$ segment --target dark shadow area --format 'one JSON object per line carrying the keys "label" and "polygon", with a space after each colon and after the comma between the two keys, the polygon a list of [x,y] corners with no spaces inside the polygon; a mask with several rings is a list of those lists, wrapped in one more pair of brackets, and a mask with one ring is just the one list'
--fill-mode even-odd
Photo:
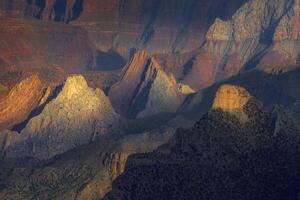
{"label": "dark shadow area", "polygon": [[64,19],[66,16],[66,0],[57,0],[54,5],[54,8],[55,16],[54,20],[58,22],[63,21],[64,21]]}
{"label": "dark shadow area", "polygon": [[76,0],[73,6],[72,11],[73,12],[72,17],[70,20],[71,21],[78,19],[80,15],[83,11],[83,0]]}
{"label": "dark shadow area", "polygon": [[217,83],[210,87],[200,91],[198,93],[190,95],[188,97],[185,101],[179,111],[186,113],[186,117],[199,118],[211,108],[215,94],[219,87],[223,84],[229,84],[238,85],[243,87],[248,90],[250,94],[262,102],[267,108],[271,108],[277,104],[282,105],[285,107],[289,107],[296,102],[300,100],[300,89],[299,85],[300,81],[300,68],[295,69],[285,73],[271,74],[263,72],[264,71],[254,70],[240,74],[220,83]]}
{"label": "dark shadow area", "polygon": [[179,81],[183,81],[186,76],[190,73],[193,67],[195,59],[195,57],[192,57],[192,58],[187,61],[189,62],[186,62],[183,66],[182,76],[179,80]]}
{"label": "dark shadow area", "polygon": [[38,19],[42,19],[42,15],[46,5],[46,1],[44,0],[27,0],[28,7],[26,7],[26,12],[25,14],[30,16],[34,15],[32,16]]}
{"label": "dark shadow area", "polygon": [[27,125],[30,120],[35,117],[42,113],[42,112],[47,104],[51,101],[56,98],[61,91],[64,85],[65,84],[61,84],[52,91],[51,95],[47,98],[46,102],[39,106],[30,113],[26,120],[16,125],[12,128],[12,131],[15,131],[20,133]]}
{"label": "dark shadow area", "polygon": [[116,70],[120,69],[124,67],[127,61],[126,59],[116,52],[112,51],[104,52],[99,51],[96,58],[97,62],[97,70],[105,71],[109,71]]}
{"label": "dark shadow area", "polygon": [[[153,79],[149,80],[146,80],[147,73],[152,64],[152,63],[151,59],[148,59],[148,60],[145,67],[143,73],[142,71],[141,79],[134,92],[133,95],[134,98],[132,98],[130,103],[129,104],[128,117],[131,118],[135,118],[139,112],[143,111],[146,107],[147,102],[150,90],[152,86],[153,82],[153,81],[157,75],[157,71],[155,71],[151,78]],[[146,82],[146,85],[144,87],[143,85],[145,84]]]}

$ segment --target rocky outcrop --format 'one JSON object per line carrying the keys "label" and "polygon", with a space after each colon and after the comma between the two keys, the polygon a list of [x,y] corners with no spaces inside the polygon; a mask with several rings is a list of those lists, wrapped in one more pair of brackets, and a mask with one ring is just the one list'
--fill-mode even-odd
{"label": "rocky outcrop", "polygon": [[252,98],[250,94],[243,88],[238,86],[228,85],[222,85],[217,92],[214,100],[212,108],[217,109],[219,108],[225,111],[230,111],[239,109],[243,109],[243,108],[249,101]]}
{"label": "rocky outcrop", "polygon": [[67,79],[57,97],[47,104],[40,114],[30,120],[20,134],[12,133],[9,136],[10,140],[6,140],[4,151],[7,157],[22,157],[27,156],[42,159],[47,159],[81,145],[86,144],[97,139],[101,135],[118,133],[122,120],[115,112],[110,103],[109,99],[107,98],[102,90],[89,88],[85,80],[82,76],[74,76]]}
{"label": "rocky outcrop", "polygon": [[270,49],[268,53],[262,58],[258,66],[266,71],[270,71],[278,69],[287,70],[292,67],[299,65],[300,63],[299,57],[300,53],[300,45],[299,47],[300,33],[300,2],[299,0],[295,0],[292,8],[287,13],[280,21],[277,26],[273,37],[273,44]]}
{"label": "rocky outcrop", "polygon": [[241,121],[246,122],[248,119],[248,117],[244,110],[245,106],[249,103],[252,98],[248,91],[243,88],[238,86],[228,85],[222,85],[217,92],[214,99],[212,107],[214,109],[220,109],[226,112],[229,112],[233,114],[238,117]]}
{"label": "rocky outcrop", "polygon": [[[214,0],[208,2],[204,0],[172,0],[167,2],[160,0],[143,1],[139,0],[115,0],[111,1],[73,0],[14,1],[4,0],[0,7],[0,14],[4,20],[1,20],[1,31],[9,30],[9,34],[1,34],[1,48],[0,67],[7,68],[14,68],[40,66],[60,66],[68,71],[99,69],[108,68],[119,69],[135,49],[143,49],[152,54],[157,55],[159,61],[166,72],[174,74],[177,80],[190,86],[194,91],[208,87],[214,83],[250,69],[257,67],[266,71],[281,70],[287,70],[299,64],[299,32],[298,28],[299,14],[299,0],[254,1],[240,0]],[[110,67],[106,66],[106,60],[110,60]],[[17,33],[23,37],[18,37],[10,33]],[[26,31],[22,30],[29,24]],[[55,21],[60,23],[53,23],[47,21]],[[41,30],[31,32],[32,29]],[[25,49],[21,53],[18,49]],[[19,20],[7,20],[13,18]],[[36,17],[42,21],[36,21]],[[52,42],[48,42],[50,37]]]}
{"label": "rocky outcrop", "polygon": [[186,95],[180,92],[180,87],[172,77],[167,75],[160,67],[156,60],[143,51],[140,51],[134,55],[127,65],[121,80],[110,88],[109,95],[115,108],[123,114],[128,114],[132,117],[142,117],[156,114],[164,112],[176,112],[177,108],[183,101]]}
{"label": "rocky outcrop", "polygon": [[[195,119],[200,118],[203,114],[207,112],[212,105],[213,104],[215,95],[221,85],[225,84],[234,85],[238,85],[244,88],[248,91],[255,97],[261,100],[266,107],[270,108],[276,105],[283,105],[293,110],[293,107],[296,106],[299,101],[300,97],[300,89],[298,86],[298,81],[300,77],[300,68],[296,68],[296,69],[285,72],[272,73],[268,73],[261,70],[252,70],[233,77],[227,80],[220,83],[217,83],[203,90],[201,90],[194,94],[189,95],[184,102],[180,108],[178,112],[187,112],[189,116],[194,116]],[[294,112],[297,117],[296,108]]]}
{"label": "rocky outcrop", "polygon": [[41,98],[43,94],[43,87],[41,82],[38,76],[34,75],[25,79],[13,87],[8,94],[0,99],[0,129],[10,128],[26,119],[30,112],[37,107]]}
{"label": "rocky outcrop", "polygon": [[284,123],[285,114],[278,110],[267,113],[264,108],[253,102],[249,102],[244,108],[252,120],[247,123],[242,123],[237,117],[226,111],[213,109],[191,128],[187,129],[179,129],[169,142],[162,146],[152,153],[140,154],[133,155],[129,157],[123,174],[113,184],[113,188],[104,199],[206,199],[218,200],[223,199],[266,199],[270,200],[287,198],[294,199],[298,198],[299,170],[299,159],[296,154],[300,151],[299,147],[300,139],[299,135],[300,129],[297,123],[292,120],[287,120],[291,123]]}
{"label": "rocky outcrop", "polygon": [[[161,122],[166,119],[155,117],[151,120],[147,119],[140,119],[131,121],[129,128],[123,130],[124,135],[107,135],[92,143],[85,145],[79,147],[54,158],[44,163],[32,164],[28,158],[18,160],[12,159],[1,161],[0,170],[0,182],[2,186],[0,193],[4,198],[11,199],[31,199],[35,197],[43,199],[58,199],[63,197],[65,199],[76,199],[83,200],[87,199],[94,200],[101,199],[107,192],[111,190],[112,182],[123,172],[128,156],[135,153],[140,153],[151,152],[161,145],[167,142],[179,126],[189,127],[194,122],[181,117],[177,117],[162,124]],[[25,185],[33,185],[36,187],[22,187]],[[52,190],[54,186],[59,189]],[[0,145],[2,144],[0,138]]]}
{"label": "rocky outcrop", "polygon": [[[280,29],[280,26],[284,26],[288,29],[288,25],[281,25],[290,14],[288,14],[293,8],[297,8],[297,2],[289,0],[279,0],[273,1],[265,0],[263,1],[257,0],[247,2],[234,14],[230,20],[216,19],[214,23],[209,29],[206,35],[206,42],[197,55],[192,58],[192,66],[190,67],[190,71],[185,78],[185,82],[196,89],[201,89],[207,87],[216,82],[227,78],[240,72],[255,68],[260,61],[262,66],[266,64],[264,60],[275,54],[274,53],[266,54],[272,46],[273,36],[276,38],[278,34],[276,29]],[[279,64],[274,67],[280,67],[290,65],[280,61]],[[272,56],[273,61],[278,59],[282,59],[275,56]],[[200,78],[196,78],[199,74],[203,74]]]}

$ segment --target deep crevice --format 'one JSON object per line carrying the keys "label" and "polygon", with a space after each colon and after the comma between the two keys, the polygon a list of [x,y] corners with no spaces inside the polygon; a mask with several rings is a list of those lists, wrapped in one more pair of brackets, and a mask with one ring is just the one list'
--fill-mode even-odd
{"label": "deep crevice", "polygon": [[47,104],[51,101],[56,98],[61,91],[64,85],[65,84],[60,84],[62,85],[57,86],[53,91],[49,97],[47,98],[46,102],[34,109],[29,115],[26,120],[16,125],[12,128],[12,131],[15,131],[20,133],[27,125],[31,119],[41,114]]}

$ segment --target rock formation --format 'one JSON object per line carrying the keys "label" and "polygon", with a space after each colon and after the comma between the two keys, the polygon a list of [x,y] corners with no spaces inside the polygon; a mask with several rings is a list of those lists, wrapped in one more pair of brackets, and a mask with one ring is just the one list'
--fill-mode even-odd
{"label": "rock formation", "polygon": [[121,80],[110,88],[109,95],[113,104],[117,110],[124,114],[129,113],[129,116],[136,117],[134,116],[142,117],[156,114],[164,112],[175,112],[184,99],[186,95],[180,92],[180,87],[172,77],[167,75],[161,68],[155,59],[151,57],[144,51],[141,51],[136,53],[126,66]]}
{"label": "rock formation", "polygon": [[[261,0],[252,1],[242,0],[214,0],[208,2],[204,0],[173,0],[167,2],[160,0],[143,1],[139,0],[115,0],[111,1],[103,0],[99,1],[87,0],[47,0],[15,1],[3,0],[0,6],[1,30],[0,67],[17,69],[30,67],[59,66],[68,71],[73,71],[108,68],[119,69],[135,49],[143,49],[156,56],[166,72],[174,74],[178,81],[188,85],[194,90],[206,88],[219,81],[256,67],[266,71],[281,70],[286,70],[299,64],[299,32],[298,28],[299,14],[299,0]],[[101,65],[107,64],[104,60],[112,60],[109,67]],[[18,49],[27,49],[22,52]]]}
{"label": "rock formation", "polygon": [[181,106],[179,112],[189,113],[187,115],[194,116],[196,120],[201,117],[204,113],[208,112],[209,108],[213,105],[215,95],[221,85],[225,84],[228,85],[238,85],[242,87],[247,89],[253,96],[261,100],[266,107],[270,108],[276,105],[282,105],[286,107],[291,109],[292,113],[298,116],[297,111],[297,103],[300,99],[300,88],[298,87],[300,76],[300,69],[296,67],[296,69],[285,72],[275,73],[267,73],[261,70],[253,70],[240,74],[220,83],[217,83],[208,88],[201,90],[194,94],[189,95]]}
{"label": "rock formation", "polygon": [[22,81],[18,84],[13,87],[8,94],[0,99],[0,129],[10,128],[26,119],[30,112],[37,107],[41,98],[43,94],[43,87],[41,82],[38,76],[34,75],[29,77]]}
{"label": "rock formation", "polygon": [[[167,142],[179,126],[183,125],[187,128],[194,123],[181,117],[177,117],[161,125],[155,121],[164,121],[156,117],[151,120],[147,119],[142,119],[131,121],[129,128],[123,129],[122,135],[115,135],[109,134],[90,144],[84,145],[56,157],[48,162],[36,163],[26,158],[25,161],[10,158],[7,162],[1,160],[0,171],[0,180],[1,186],[0,196],[9,199],[23,199],[25,200],[34,198],[47,199],[57,199],[61,198],[68,199],[87,199],[94,200],[101,199],[107,192],[111,190],[111,186],[116,177],[122,174],[128,157],[130,154],[151,152],[161,145]],[[26,187],[29,185],[34,185],[34,187]],[[54,190],[53,187],[58,188]]]}
{"label": "rock formation", "polygon": [[[185,78],[186,83],[196,89],[206,88],[217,81],[223,80],[231,76],[256,67],[278,69],[289,67],[294,64],[298,53],[293,53],[294,60],[292,64],[289,60],[290,51],[299,51],[294,39],[291,43],[287,41],[279,43],[275,41],[284,41],[285,36],[279,39],[283,34],[287,35],[284,30],[294,30],[291,26],[297,27],[296,23],[292,22],[293,26],[286,22],[292,17],[296,19],[299,2],[288,0],[279,0],[273,1],[265,0],[247,1],[229,20],[216,19],[214,23],[209,29],[206,35],[206,42],[200,50],[198,54],[192,57],[191,62],[190,71]],[[294,32],[293,35],[297,35],[295,30]],[[282,33],[279,32],[283,29]]]}
{"label": "rock formation", "polygon": [[[206,199],[218,200],[223,199],[260,199],[273,200],[298,198],[299,170],[299,159],[297,155],[300,151],[299,147],[300,139],[300,127],[294,119],[288,118],[289,123],[285,123],[286,114],[278,109],[268,113],[257,101],[249,101],[243,108],[251,119],[248,123],[243,123],[229,112],[218,109],[213,109],[196,123],[193,128],[185,129],[179,129],[169,142],[161,146],[152,153],[137,154],[129,157],[123,174],[113,184],[113,188],[104,199]],[[218,93],[224,91],[227,87],[221,89]]]}
{"label": "rock formation", "polygon": [[[43,52],[48,59],[56,53],[60,53],[60,55],[54,58],[62,58],[68,56],[63,54],[70,51],[73,59],[85,56],[87,60],[81,60],[85,63],[77,63],[76,67],[92,65],[97,61],[85,47],[86,38],[101,52],[108,52],[112,51],[128,59],[132,49],[144,49],[152,53],[169,53],[188,52],[197,49],[205,39],[205,34],[212,23],[215,17],[226,19],[232,15],[246,0],[215,0],[208,3],[204,0],[172,0],[167,2],[160,0],[152,0],[146,2],[142,0],[100,0],[98,1],[90,0],[22,0],[16,1],[2,0],[0,6],[0,16],[6,21],[11,18],[18,19],[25,23],[29,21],[34,21],[34,28],[40,29],[38,19],[44,25],[43,30],[47,29],[47,35],[41,34],[43,44],[48,41],[46,38],[53,36],[51,40],[62,38],[68,38],[54,44],[65,47],[70,45],[63,43],[69,41],[73,41],[67,30],[75,26],[81,30],[85,30],[88,35],[80,39],[81,43],[77,40],[75,48],[65,49],[63,53],[52,48],[58,48],[50,43],[42,46],[50,46],[51,48],[47,48],[48,52],[38,50],[27,53],[37,60],[37,52]],[[57,33],[57,27],[64,30],[63,33]],[[9,40],[10,36],[0,36],[5,40]],[[23,41],[25,34],[18,33],[23,37],[17,38]],[[17,22],[11,21],[9,26],[13,26]],[[28,47],[32,44],[35,48],[35,43],[27,43]],[[7,27],[0,27],[3,31]],[[55,25],[52,21],[60,23]],[[47,59],[44,63],[50,63]],[[211,17],[207,18],[208,15],[212,15]],[[69,63],[69,67],[73,66]]]}
{"label": "rock formation", "polygon": [[103,91],[99,89],[94,90],[88,86],[85,80],[82,76],[74,76],[67,79],[57,97],[47,104],[40,114],[30,120],[20,134],[10,133],[7,137],[12,139],[6,139],[5,148],[4,150],[7,157],[21,157],[28,156],[43,159],[47,159],[81,145],[86,144],[97,139],[101,135],[118,133],[122,120],[115,112],[111,105],[109,100],[105,95]]}
{"label": "rock formation", "polygon": [[226,111],[230,111],[234,110],[241,109],[248,103],[251,97],[251,95],[243,88],[237,86],[227,85],[222,85],[218,91],[217,91],[213,104],[212,108],[216,109],[219,108]]}
{"label": "rock formation", "polygon": [[273,43],[270,49],[266,55],[262,58],[259,64],[259,67],[267,71],[270,71],[276,69],[281,69],[286,70],[291,67],[293,67],[300,64],[299,56],[300,54],[300,46],[298,45],[300,38],[300,24],[299,26],[300,20],[300,0],[295,0],[293,6],[279,22],[275,30],[273,37]]}

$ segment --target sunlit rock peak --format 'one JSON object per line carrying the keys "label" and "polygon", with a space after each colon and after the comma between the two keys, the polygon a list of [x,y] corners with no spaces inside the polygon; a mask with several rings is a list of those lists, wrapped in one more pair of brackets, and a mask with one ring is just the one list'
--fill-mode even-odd
{"label": "sunlit rock peak", "polygon": [[212,108],[214,109],[218,109],[219,108],[225,111],[234,111],[243,109],[243,108],[249,101],[252,97],[251,96],[247,90],[241,87],[232,85],[229,85],[225,84],[227,85],[222,85],[216,93]]}
{"label": "sunlit rock peak", "polygon": [[108,98],[101,89],[95,89],[88,87],[86,80],[81,76],[72,76],[67,79],[63,87],[61,92],[59,92],[57,97],[50,101],[45,107],[40,114],[30,120],[24,129],[18,134],[11,133],[11,140],[7,142],[5,151],[7,157],[17,157],[24,156],[35,157],[41,159],[47,159],[81,145],[86,144],[97,139],[101,135],[112,133],[117,133],[122,120],[118,114],[116,114]]}
{"label": "sunlit rock peak", "polygon": [[41,81],[37,75],[32,75],[14,86],[7,95],[0,100],[0,128],[10,128],[15,125],[23,121],[27,116],[37,105],[43,93],[43,87]]}

